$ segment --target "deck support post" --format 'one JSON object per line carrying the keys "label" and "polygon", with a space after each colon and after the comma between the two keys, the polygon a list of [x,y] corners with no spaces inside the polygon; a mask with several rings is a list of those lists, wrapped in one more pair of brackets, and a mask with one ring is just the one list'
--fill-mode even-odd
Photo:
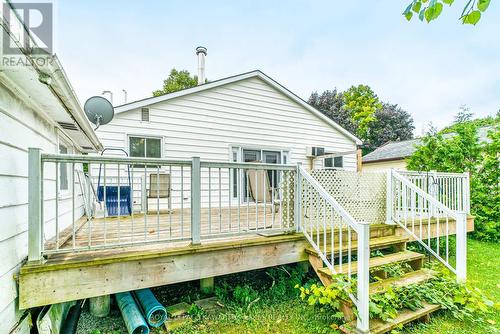
{"label": "deck support post", "polygon": [[357,241],[358,245],[358,249],[357,253],[358,257],[358,270],[357,275],[358,279],[357,286],[357,295],[358,303],[357,307],[358,311],[357,324],[356,328],[359,333],[369,333],[369,268],[370,248],[369,244],[370,234],[370,227],[368,222],[359,222],[358,239]]}
{"label": "deck support post", "polygon": [[463,213],[458,213],[458,219],[456,222],[456,267],[457,281],[462,283],[466,281],[467,271],[467,214],[462,212]]}
{"label": "deck support post", "polygon": [[28,229],[28,262],[37,262],[42,260],[42,209],[42,174],[41,151],[39,148],[29,148],[28,153],[28,160],[29,164],[28,175],[28,220],[29,224]]}
{"label": "deck support post", "polygon": [[209,278],[204,278],[200,279],[200,289],[202,293],[207,294],[212,294],[214,291],[214,277],[207,277]]}
{"label": "deck support post", "polygon": [[101,318],[105,317],[109,314],[110,310],[110,299],[111,301],[110,295],[102,295],[104,296],[93,297],[89,298],[89,305],[90,313],[94,316]]}
{"label": "deck support post", "polygon": [[387,172],[386,189],[386,224],[390,225],[394,224],[392,220],[393,214],[393,207],[392,202],[393,198],[392,189],[393,191],[392,181],[393,177],[392,172],[393,174],[393,169],[389,169]]}
{"label": "deck support post", "polygon": [[191,178],[191,234],[192,244],[197,245],[201,243],[201,181],[201,168],[200,157],[192,157]]}
{"label": "deck support post", "polygon": [[297,163],[295,182],[296,181],[295,185],[294,204],[294,221],[296,232],[300,232],[301,228],[300,224],[301,222],[301,197],[302,199],[301,192],[302,192],[301,185],[302,181],[301,180],[301,174],[300,170],[301,166],[301,162]]}

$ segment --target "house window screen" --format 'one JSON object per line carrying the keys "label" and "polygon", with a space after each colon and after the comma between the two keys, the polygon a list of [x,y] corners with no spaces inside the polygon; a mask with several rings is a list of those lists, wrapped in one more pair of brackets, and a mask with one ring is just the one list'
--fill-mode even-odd
{"label": "house window screen", "polygon": [[129,145],[129,152],[131,157],[138,157],[157,158],[161,158],[161,139],[159,138],[132,137],[130,136]]}
{"label": "house window screen", "polygon": [[324,159],[324,167],[327,168],[343,168],[343,157],[341,156],[337,157],[327,158]]}

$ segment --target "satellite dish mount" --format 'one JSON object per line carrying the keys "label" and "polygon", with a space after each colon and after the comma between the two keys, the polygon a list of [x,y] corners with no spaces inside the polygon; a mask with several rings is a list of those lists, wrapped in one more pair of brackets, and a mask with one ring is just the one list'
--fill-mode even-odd
{"label": "satellite dish mount", "polygon": [[93,96],[86,101],[84,105],[84,111],[86,115],[90,122],[96,125],[96,128],[93,130],[97,130],[100,126],[109,123],[113,119],[114,115],[114,109],[110,101],[105,98],[101,96]]}

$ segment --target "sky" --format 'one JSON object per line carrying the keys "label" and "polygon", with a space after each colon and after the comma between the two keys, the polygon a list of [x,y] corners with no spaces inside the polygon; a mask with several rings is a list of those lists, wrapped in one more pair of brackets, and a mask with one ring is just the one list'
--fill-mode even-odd
{"label": "sky", "polygon": [[330,1],[126,1],[81,1],[57,0],[55,8],[55,49],[81,102],[106,90],[113,91],[115,105],[123,103],[123,88],[128,92],[128,102],[150,96],[153,90],[160,89],[171,68],[184,69],[196,74],[197,69],[196,46],[207,46],[206,75],[209,81],[257,69],[262,71],[304,99],[314,92],[334,89],[345,90],[353,85],[366,84],[372,87],[382,101],[397,104],[412,114],[415,121],[415,135],[421,135],[431,121],[434,126],[442,127],[451,122],[461,105],[467,105],[476,117],[491,115],[500,109],[500,1],[493,1],[477,26],[462,25],[458,20],[466,0],[456,0],[452,7],[445,7],[439,19],[428,24],[415,19],[408,23],[401,13],[407,5],[405,1],[374,0]]}

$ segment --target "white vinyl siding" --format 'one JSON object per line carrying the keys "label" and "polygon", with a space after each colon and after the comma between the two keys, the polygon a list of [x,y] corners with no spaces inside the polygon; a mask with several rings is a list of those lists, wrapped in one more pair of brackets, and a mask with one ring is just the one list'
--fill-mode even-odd
{"label": "white vinyl siding", "polygon": [[[59,135],[56,129],[23,103],[7,88],[0,84],[0,122],[1,126],[0,137],[0,190],[0,221],[0,255],[2,259],[0,263],[0,324],[0,333],[8,333],[19,320],[24,312],[17,310],[17,290],[14,278],[27,254],[28,232],[28,147],[40,147],[44,153],[59,153]],[[47,238],[51,237],[50,231],[54,224],[55,175],[56,171],[53,164],[50,169],[44,169],[44,179],[45,193],[44,212],[46,220]],[[67,197],[59,201],[60,222],[62,229],[71,223],[71,199]],[[80,201],[77,201],[77,214],[81,213]]]}
{"label": "white vinyl siding", "polygon": [[[137,122],[141,117],[141,108],[123,112],[116,114],[112,122],[99,128],[96,132],[103,146],[128,149],[128,136],[154,136],[162,138],[162,157],[170,159],[190,159],[195,155],[204,160],[221,161],[231,161],[233,157],[232,147],[242,147],[257,148],[272,151],[286,151],[287,163],[294,164],[301,161],[305,167],[309,168],[309,161],[306,155],[306,147],[311,146],[324,147],[327,152],[355,152],[356,146],[354,141],[338,131],[325,121],[259,78],[254,77],[154,104],[148,106],[150,122]],[[344,168],[352,170],[356,170],[356,154],[344,155]],[[225,171],[222,188],[227,192],[222,197],[228,199],[231,186],[231,178]],[[181,200],[173,198],[174,205]],[[172,184],[175,195],[175,179]]]}
{"label": "white vinyl siding", "polygon": [[[307,163],[306,146],[318,146],[325,147],[326,151],[355,151],[355,143],[330,125],[258,78],[252,78],[158,103],[150,106],[150,123],[136,122],[141,112],[141,108],[117,114],[111,123],[101,127],[96,132],[105,147],[115,147],[126,148],[126,134],[134,135],[159,136],[164,138],[164,156],[171,158],[190,158],[195,155],[200,155],[202,159],[225,161],[229,161],[228,147],[237,145],[261,147],[283,147],[289,149],[291,162],[295,163],[299,161]],[[356,154],[345,156],[344,163],[347,169],[356,169]]]}
{"label": "white vinyl siding", "polygon": [[382,161],[379,162],[365,163],[362,164],[362,170],[365,171],[383,171],[391,169],[396,169],[407,170],[406,166],[407,166],[406,162],[403,158],[398,160]]}

